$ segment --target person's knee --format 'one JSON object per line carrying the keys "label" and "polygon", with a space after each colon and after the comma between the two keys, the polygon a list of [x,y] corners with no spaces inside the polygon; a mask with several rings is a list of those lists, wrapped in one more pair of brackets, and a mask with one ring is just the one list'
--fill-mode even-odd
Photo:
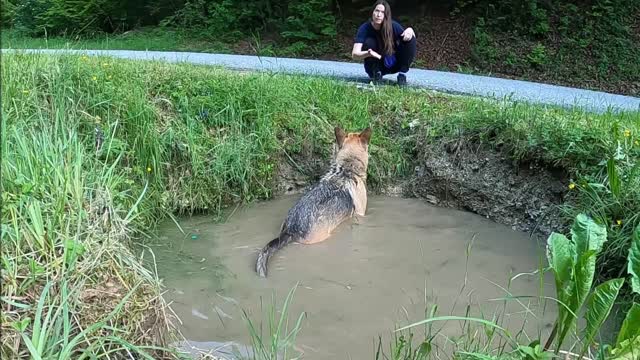
{"label": "person's knee", "polygon": [[414,36],[409,42],[403,42],[399,49],[398,54],[400,58],[400,62],[409,62],[409,63],[413,61],[416,55],[416,51],[417,43]]}
{"label": "person's knee", "polygon": [[414,36],[413,36],[408,43],[410,46],[415,47],[416,47],[417,41],[416,37]]}
{"label": "person's knee", "polygon": [[369,37],[370,38],[366,38],[363,44],[362,49],[365,50],[371,49],[375,51],[378,51],[378,46],[377,41],[375,38]]}
{"label": "person's knee", "polygon": [[402,50],[408,51],[413,53],[416,51],[417,43],[416,37],[414,36],[410,40],[406,42],[402,41],[401,43],[401,47],[405,49]]}

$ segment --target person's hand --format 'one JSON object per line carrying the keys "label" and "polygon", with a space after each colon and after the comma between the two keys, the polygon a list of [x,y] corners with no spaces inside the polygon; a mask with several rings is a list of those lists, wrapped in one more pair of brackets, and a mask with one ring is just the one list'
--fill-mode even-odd
{"label": "person's hand", "polygon": [[405,30],[401,35],[404,41],[408,41],[412,39],[415,35],[415,34],[412,28],[408,27],[410,28],[405,29]]}
{"label": "person's hand", "polygon": [[369,55],[370,55],[378,59],[381,59],[381,55],[374,51],[375,50],[369,49],[367,51]]}

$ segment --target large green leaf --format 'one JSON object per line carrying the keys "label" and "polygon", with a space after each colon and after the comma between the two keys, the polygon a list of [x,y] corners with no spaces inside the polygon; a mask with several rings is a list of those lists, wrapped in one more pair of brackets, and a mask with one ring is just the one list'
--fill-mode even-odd
{"label": "large green leaf", "polygon": [[550,265],[554,272],[558,300],[567,303],[570,296],[571,282],[573,275],[573,270],[575,263],[575,247],[573,243],[562,234],[554,233],[549,236],[547,243],[547,257]]}
{"label": "large green leaf", "polygon": [[579,256],[578,261],[574,269],[575,274],[574,285],[574,289],[572,292],[572,298],[570,307],[575,313],[580,309],[587,297],[591,289],[594,277],[596,264],[596,254],[594,250],[590,250]]}
{"label": "large green leaf", "polygon": [[576,245],[576,251],[578,256],[580,256],[591,249],[597,253],[601,250],[603,245],[607,240],[606,228],[602,225],[596,224],[591,218],[584,214],[578,214],[571,228],[572,240]]}
{"label": "large green leaf", "polygon": [[633,303],[626,316],[623,322],[618,335],[616,343],[616,347],[619,347],[624,341],[640,336],[640,304],[636,303]]}
{"label": "large green leaf", "polygon": [[608,360],[636,360],[640,358],[640,334],[634,338],[626,340],[617,347],[611,351],[612,358],[611,356]]}
{"label": "large green leaf", "polygon": [[586,326],[583,333],[584,346],[582,355],[584,355],[609,314],[613,306],[624,281],[624,278],[617,278],[605,282],[595,288],[593,292],[589,297],[586,304],[587,308],[585,315],[586,321]]}
{"label": "large green leaf", "polygon": [[631,283],[632,291],[640,295],[640,223],[636,228],[632,237],[632,241],[628,257],[628,272],[631,277]]}
{"label": "large green leaf", "polygon": [[[590,250],[585,252],[579,256],[578,260],[574,268],[574,277],[571,283],[570,298],[568,302],[568,306],[572,312],[577,314],[582,307],[588,296],[591,289],[595,271],[596,259],[596,254],[594,250]],[[560,348],[565,338],[574,326],[577,319],[566,311],[558,311],[558,348]]]}

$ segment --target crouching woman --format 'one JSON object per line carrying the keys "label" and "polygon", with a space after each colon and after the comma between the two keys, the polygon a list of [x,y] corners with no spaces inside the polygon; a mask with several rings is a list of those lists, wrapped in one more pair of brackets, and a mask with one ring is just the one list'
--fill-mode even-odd
{"label": "crouching woman", "polygon": [[409,27],[405,29],[396,21],[392,19],[391,9],[386,0],[379,0],[375,3],[371,18],[360,26],[355,37],[352,53],[352,58],[364,61],[364,70],[374,82],[380,81],[384,75],[398,73],[397,78],[398,85],[406,85],[407,80],[406,75],[415,58],[416,52],[416,38],[413,29]]}

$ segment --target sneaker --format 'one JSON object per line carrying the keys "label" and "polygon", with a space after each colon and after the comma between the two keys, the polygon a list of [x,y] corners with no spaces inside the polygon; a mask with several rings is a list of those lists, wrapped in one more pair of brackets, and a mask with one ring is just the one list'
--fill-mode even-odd
{"label": "sneaker", "polygon": [[406,86],[407,82],[406,75],[401,73],[397,75],[397,82],[398,86]]}

